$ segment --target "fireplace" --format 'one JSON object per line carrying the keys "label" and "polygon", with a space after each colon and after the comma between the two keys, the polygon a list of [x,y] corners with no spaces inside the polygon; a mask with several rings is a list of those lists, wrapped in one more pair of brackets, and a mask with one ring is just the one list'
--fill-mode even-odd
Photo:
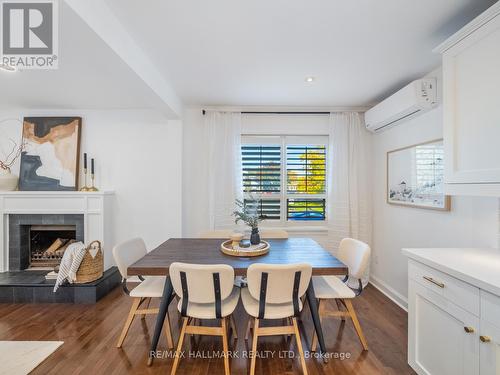
{"label": "fireplace", "polygon": [[72,242],[84,240],[84,220],[83,215],[67,214],[15,214],[9,216],[9,270],[13,271],[39,267],[48,267],[52,268],[59,265],[65,250]]}
{"label": "fireplace", "polygon": [[65,251],[70,244],[76,242],[76,225],[31,225],[29,229],[30,259],[30,268],[35,267],[55,267],[60,263]]}

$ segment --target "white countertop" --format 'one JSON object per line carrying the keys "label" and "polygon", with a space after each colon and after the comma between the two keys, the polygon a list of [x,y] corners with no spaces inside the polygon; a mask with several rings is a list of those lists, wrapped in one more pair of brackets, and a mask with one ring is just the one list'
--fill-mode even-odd
{"label": "white countertop", "polygon": [[496,295],[500,296],[500,249],[471,248],[403,248],[402,253],[410,258],[434,268]]}

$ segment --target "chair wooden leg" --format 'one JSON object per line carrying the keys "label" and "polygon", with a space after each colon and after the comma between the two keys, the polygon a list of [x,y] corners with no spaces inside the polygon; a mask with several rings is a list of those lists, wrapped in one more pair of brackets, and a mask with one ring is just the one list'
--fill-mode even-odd
{"label": "chair wooden leg", "polygon": [[303,374],[306,375],[308,374],[302,344],[300,334],[298,327],[297,320],[294,316],[292,320],[295,333],[295,336],[297,344],[297,348],[299,353],[301,365],[302,366]]}
{"label": "chair wooden leg", "polygon": [[250,333],[252,326],[252,324],[253,318],[249,318],[248,321],[248,322],[245,335],[245,340],[248,341]]}
{"label": "chair wooden leg", "polygon": [[123,328],[117,344],[117,348],[121,348],[127,334],[134,318],[135,317],[135,313],[139,306],[141,302],[141,298],[134,298],[133,302],[126,321]]}
{"label": "chair wooden leg", "polygon": [[164,329],[166,338],[167,346],[168,349],[172,349],[174,347],[171,329],[171,326],[169,316],[167,311],[167,313],[166,318],[164,324]]}
{"label": "chair wooden leg", "polygon": [[352,321],[357,334],[362,345],[364,350],[368,350],[367,342],[366,341],[356,314],[351,301],[347,299],[344,299],[343,301],[347,309]]}
{"label": "chair wooden leg", "polygon": [[[189,324],[194,326],[197,325],[198,325],[198,319],[196,318],[189,318]],[[194,334],[191,334],[191,337],[194,337]]]}
{"label": "chair wooden leg", "polygon": [[313,330],[313,336],[311,346],[311,351],[314,352],[316,351],[318,342],[316,333],[314,329]]}
{"label": "chair wooden leg", "polygon": [[230,375],[229,356],[228,340],[227,329],[227,323],[226,318],[222,318],[221,321],[222,331],[223,351],[225,375]]}
{"label": "chair wooden leg", "polygon": [[[146,311],[149,307],[151,302],[151,298],[146,298],[146,300],[147,300],[145,305],[144,308]],[[146,318],[146,314],[142,314],[140,318],[144,320]]]}
{"label": "chair wooden leg", "polygon": [[259,319],[255,318],[254,321],[254,329],[252,345],[252,350],[251,355],[252,355],[251,359],[250,370],[250,375],[254,375],[255,373],[256,359],[257,347],[258,335],[259,323]]}
{"label": "chair wooden leg", "polygon": [[233,334],[235,339],[239,339],[238,338],[234,317],[232,314],[229,319],[230,319],[230,325],[232,333]]}
{"label": "chair wooden leg", "polygon": [[[323,314],[322,314],[324,309],[325,301],[321,300],[318,300],[318,308],[321,324],[323,321]],[[315,352],[317,348],[318,341],[316,333],[316,332],[313,328],[313,336],[311,346],[311,351]]]}
{"label": "chair wooden leg", "polygon": [[175,375],[179,362],[180,355],[182,348],[186,328],[188,324],[188,318],[183,318],[183,322],[181,330],[179,336],[177,348],[175,354],[175,356],[171,371],[171,375]]}

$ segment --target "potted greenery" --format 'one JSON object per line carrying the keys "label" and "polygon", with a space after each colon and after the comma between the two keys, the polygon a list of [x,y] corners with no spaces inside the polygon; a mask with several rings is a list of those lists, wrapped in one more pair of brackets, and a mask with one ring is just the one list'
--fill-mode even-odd
{"label": "potted greenery", "polygon": [[261,221],[265,219],[264,216],[259,214],[259,200],[252,197],[243,201],[238,199],[235,201],[237,208],[233,213],[233,216],[235,216],[235,223],[237,224],[241,221],[248,225],[251,229],[250,243],[253,245],[256,245],[260,243],[260,236],[258,226]]}

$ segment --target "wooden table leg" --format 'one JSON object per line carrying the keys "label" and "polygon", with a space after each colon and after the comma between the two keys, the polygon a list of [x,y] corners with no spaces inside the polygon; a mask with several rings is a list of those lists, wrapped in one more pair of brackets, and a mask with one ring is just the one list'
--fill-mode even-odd
{"label": "wooden table leg", "polygon": [[163,293],[156,322],[155,329],[150,349],[148,361],[148,366],[152,365],[152,363],[154,358],[153,354],[156,352],[157,346],[161,332],[168,309],[169,304],[173,298],[173,288],[170,277],[167,275],[165,282]]}
{"label": "wooden table leg", "polygon": [[[306,294],[314,325],[316,333],[320,348],[320,355],[326,353],[326,346],[324,340],[320,317],[319,312],[319,308],[317,300],[315,294],[312,280],[311,278]],[[323,360],[326,364],[327,360],[326,356],[323,356]]]}

